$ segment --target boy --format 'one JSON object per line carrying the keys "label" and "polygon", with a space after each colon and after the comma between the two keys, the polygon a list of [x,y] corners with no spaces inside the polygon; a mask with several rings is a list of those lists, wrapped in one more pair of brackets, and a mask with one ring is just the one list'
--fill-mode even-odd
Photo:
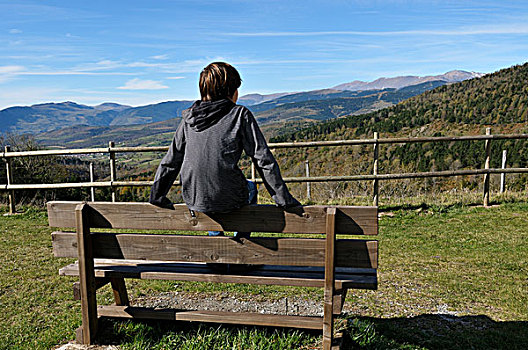
{"label": "boy", "polygon": [[[172,203],[165,197],[181,170],[182,197],[190,210],[207,213],[229,212],[248,204],[256,204],[256,186],[246,180],[238,165],[243,150],[252,159],[268,191],[278,206],[288,208],[301,204],[290,194],[281,176],[278,164],[271,153],[252,113],[245,106],[236,105],[241,79],[239,74],[235,68],[225,62],[214,62],[205,67],[200,75],[199,84],[201,99],[182,113],[182,120],[175,134],[168,152],[161,162],[156,173],[150,196],[150,203],[161,207],[172,208]],[[222,234],[218,232],[210,232],[210,235]],[[249,233],[238,235],[248,237]]]}

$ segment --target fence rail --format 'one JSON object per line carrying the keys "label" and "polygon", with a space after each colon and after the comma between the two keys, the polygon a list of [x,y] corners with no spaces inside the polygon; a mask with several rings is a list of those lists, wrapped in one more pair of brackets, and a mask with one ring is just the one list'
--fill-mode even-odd
{"label": "fence rail", "polygon": [[[404,138],[382,138],[347,140],[325,141],[292,142],[274,143],[268,143],[269,149],[290,148],[319,147],[330,147],[356,145],[364,145],[410,143],[439,142],[466,141],[500,140],[523,139],[528,139],[528,134],[488,135],[459,136],[451,137],[426,137]],[[158,152],[164,152],[168,151],[169,146],[154,146],[146,147],[110,147],[70,149],[43,150],[33,151],[19,151],[15,152],[9,151],[0,152],[0,158],[8,158],[37,156],[64,155],[96,154],[113,153]]]}
{"label": "fence rail", "polygon": [[[528,168],[505,168],[507,154],[503,151],[502,168],[490,168],[491,140],[517,140],[528,139],[528,134],[491,135],[491,128],[486,128],[486,135],[401,138],[379,138],[378,133],[374,133],[374,138],[370,139],[273,143],[269,144],[270,149],[320,147],[331,147],[357,145],[373,145],[373,173],[360,175],[326,176],[310,176],[308,162],[306,166],[306,177],[290,177],[284,178],[285,182],[292,183],[307,183],[307,195],[310,196],[310,182],[362,181],[372,181],[373,187],[373,205],[378,205],[379,197],[379,181],[386,180],[477,175],[484,175],[483,184],[483,202],[485,206],[489,205],[489,182],[491,174],[501,174],[501,191],[504,191],[504,174],[528,173]],[[15,213],[15,190],[24,190],[79,188],[90,188],[94,200],[93,188],[107,187],[111,188],[112,201],[116,200],[117,194],[114,188],[126,186],[139,187],[151,186],[154,181],[117,181],[115,153],[146,152],[166,152],[169,147],[115,147],[113,142],[109,142],[109,147],[100,148],[68,149],[12,152],[8,145],[0,155],[6,165],[6,184],[0,184],[0,190],[8,191],[10,213]],[[484,151],[486,156],[483,161],[484,169],[471,169],[425,172],[389,174],[378,174],[379,146],[383,144],[397,144],[433,142],[458,142],[461,141],[485,141]],[[71,183],[35,184],[13,184],[13,169],[11,165],[13,159],[19,157],[71,155],[94,154],[105,154],[109,154],[110,181],[93,181],[93,169],[90,182]],[[252,163],[251,178],[261,184],[263,179],[255,178],[255,170]],[[181,185],[177,181],[174,185]]]}

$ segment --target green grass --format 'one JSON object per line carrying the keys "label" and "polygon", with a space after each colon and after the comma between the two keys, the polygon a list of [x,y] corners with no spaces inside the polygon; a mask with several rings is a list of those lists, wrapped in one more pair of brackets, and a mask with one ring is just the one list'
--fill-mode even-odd
{"label": "green grass", "polygon": [[278,350],[285,349],[314,348],[313,343],[317,337],[298,330],[277,330],[252,327],[238,327],[214,326],[201,324],[188,326],[184,324],[152,322],[121,322],[117,323],[107,322],[108,327],[113,331],[111,336],[119,339],[123,349],[179,349],[183,350],[208,349],[214,350],[233,349],[247,349]]}
{"label": "green grass", "polygon": [[[528,204],[503,197],[501,205],[488,208],[455,204],[430,206],[418,204],[386,206],[380,222],[380,262],[378,291],[350,291],[345,305],[347,324],[337,325],[344,331],[344,349],[524,349],[528,347]],[[72,299],[71,288],[72,278],[58,277],[57,270],[72,260],[54,258],[51,252],[50,231],[45,212],[29,208],[24,214],[7,217],[0,215],[0,305],[2,312],[0,319],[0,349],[47,349],[74,339],[74,330],[80,325],[80,303]],[[126,322],[105,320],[97,342],[107,344],[120,344],[121,349],[313,349],[320,343],[320,334],[298,330],[200,324],[156,322]],[[215,295],[227,292],[241,298],[281,298],[300,294],[311,300],[321,300],[322,294],[319,289],[157,281],[127,281],[131,298],[169,291]],[[111,291],[105,287],[97,298],[100,303],[111,303]]]}

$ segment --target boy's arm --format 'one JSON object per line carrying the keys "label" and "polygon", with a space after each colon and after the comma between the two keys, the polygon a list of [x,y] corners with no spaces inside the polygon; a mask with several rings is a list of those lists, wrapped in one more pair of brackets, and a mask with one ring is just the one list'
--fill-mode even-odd
{"label": "boy's arm", "polygon": [[184,122],[182,119],[167,153],[162,160],[157,170],[151,190],[149,202],[158,206],[172,209],[173,205],[169,199],[166,196],[180,171],[185,151],[185,139],[183,130]]}
{"label": "boy's arm", "polygon": [[254,117],[249,110],[245,109],[243,117],[242,137],[243,147],[246,154],[253,160],[266,188],[277,205],[285,208],[301,205],[290,193],[285,183],[282,178],[278,165],[273,155],[270,150],[264,137]]}

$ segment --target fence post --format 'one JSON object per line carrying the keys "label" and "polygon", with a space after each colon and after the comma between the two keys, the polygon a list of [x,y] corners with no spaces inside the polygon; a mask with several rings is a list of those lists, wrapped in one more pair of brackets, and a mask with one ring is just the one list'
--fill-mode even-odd
{"label": "fence post", "polygon": [[[90,162],[89,166],[90,178],[90,182],[93,183],[94,181],[94,167],[93,162]],[[91,201],[94,202],[95,200],[95,189],[92,185],[90,188],[91,196]]]}
{"label": "fence post", "polygon": [[[373,175],[375,176],[379,175],[378,174],[378,167],[379,149],[379,145],[378,140],[379,136],[378,132],[374,132],[374,139],[375,141],[373,150],[374,152]],[[379,198],[379,181],[376,177],[373,181],[373,203],[372,201],[373,206],[378,206]]]}
{"label": "fence post", "polygon": [[[115,143],[113,141],[109,141],[109,145],[108,143],[109,149],[110,169],[110,179],[112,183],[117,180],[116,179],[116,171],[115,152],[110,149],[115,147]],[[115,186],[111,186],[111,190],[112,202],[116,202],[116,191],[114,187]]]}
{"label": "fence post", "polygon": [[[310,173],[309,160],[305,160],[305,173],[307,178],[311,177],[310,176]],[[306,182],[307,199],[310,200],[311,198],[311,184],[310,182]]]}
{"label": "fence post", "polygon": [[251,163],[251,181],[254,182],[256,181],[256,177],[255,168],[253,161]]}
{"label": "fence post", "polygon": [[[501,194],[505,192],[505,173],[501,173],[500,188],[500,192]],[[501,168],[505,170],[507,158],[507,150],[503,150],[502,155],[502,163]]]}
{"label": "fence post", "polygon": [[[490,192],[489,194],[490,177],[490,173],[485,173],[484,177],[483,190],[484,191],[483,198],[483,204],[485,207],[489,206],[489,200]],[[490,159],[491,143],[491,139],[486,139],[485,142],[485,152],[486,156],[485,161],[485,169],[489,169],[490,167]],[[486,135],[491,135],[491,128],[486,128]]]}
{"label": "fence post", "polygon": [[[11,158],[4,158],[6,167],[6,171],[7,183],[8,186],[12,184],[13,178],[13,170],[11,162]],[[16,213],[15,192],[14,190],[9,190],[8,192],[9,206],[9,214],[12,215]],[[5,146],[4,150],[6,154],[7,153],[11,151],[11,147],[9,146]]]}

